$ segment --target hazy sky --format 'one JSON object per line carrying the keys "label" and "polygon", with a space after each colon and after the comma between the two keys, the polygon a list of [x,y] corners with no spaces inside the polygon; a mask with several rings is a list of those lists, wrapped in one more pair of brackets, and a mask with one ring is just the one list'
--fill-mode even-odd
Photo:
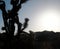
{"label": "hazy sky", "polygon": [[[23,4],[21,10],[19,12],[19,20],[22,24],[24,21],[24,20],[26,17],[30,19],[28,27],[25,31],[30,31],[28,30],[36,31],[40,31],[47,30],[52,31],[50,30],[55,31],[60,31],[60,0],[29,0],[28,2]],[[6,10],[9,10],[13,7],[9,4],[11,3],[9,1],[11,0],[4,0],[6,3]],[[3,26],[3,22],[1,9],[0,11],[0,28]],[[0,30],[0,31],[1,31],[2,30]]]}

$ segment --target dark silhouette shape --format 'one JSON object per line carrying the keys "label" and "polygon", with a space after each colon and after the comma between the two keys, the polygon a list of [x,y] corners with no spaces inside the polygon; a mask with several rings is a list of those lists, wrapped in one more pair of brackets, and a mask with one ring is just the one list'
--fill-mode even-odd
{"label": "dark silhouette shape", "polygon": [[0,3],[3,3],[1,4],[0,5],[0,9],[2,10],[3,19],[4,23],[4,28],[3,26],[4,29],[4,31],[5,29],[7,33],[8,32],[8,28],[7,17],[8,19],[7,13],[5,7],[5,2],[1,0],[0,1]]}
{"label": "dark silhouette shape", "polygon": [[11,18],[9,21],[9,31],[11,35],[14,35],[15,28],[14,23]]}
{"label": "dark silhouette shape", "polygon": [[20,2],[21,4],[26,2],[27,1],[29,0],[21,0]]}
{"label": "dark silhouette shape", "polygon": [[24,28],[22,28],[23,31],[26,27],[27,29],[29,19],[27,18],[25,18],[25,21],[23,25]]}
{"label": "dark silhouette shape", "polygon": [[16,32],[19,32],[20,28],[20,24],[18,16],[18,13],[16,13],[20,10],[18,9],[21,9],[21,4],[27,1],[28,0],[16,0],[18,1],[14,0],[11,0],[11,5],[12,3],[13,7],[9,14],[8,14],[11,19],[16,23],[17,23],[18,27],[18,31]]}

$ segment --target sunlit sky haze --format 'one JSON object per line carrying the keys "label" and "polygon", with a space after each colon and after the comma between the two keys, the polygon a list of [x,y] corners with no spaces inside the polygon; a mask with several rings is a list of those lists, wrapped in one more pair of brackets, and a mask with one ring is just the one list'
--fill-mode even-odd
{"label": "sunlit sky haze", "polygon": [[[22,3],[22,8],[21,9],[18,13],[20,14],[18,14],[19,16],[19,20],[23,25],[24,21],[24,20],[26,17],[30,19],[29,23],[28,28],[27,27],[25,31],[29,32],[28,31],[30,30],[35,31],[44,31],[45,30],[59,32],[60,30],[60,0],[29,0],[29,1],[23,4]],[[12,8],[12,4],[11,6],[9,1],[11,0],[4,0],[6,3],[6,10],[10,10]],[[0,11],[0,29],[3,25],[2,13],[0,9]],[[0,31],[2,31],[1,29]]]}

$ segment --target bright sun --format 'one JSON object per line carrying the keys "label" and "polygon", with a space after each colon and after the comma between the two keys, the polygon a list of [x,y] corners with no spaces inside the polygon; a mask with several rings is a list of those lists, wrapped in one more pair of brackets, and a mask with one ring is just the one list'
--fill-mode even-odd
{"label": "bright sun", "polygon": [[47,11],[43,12],[41,16],[39,22],[40,20],[40,26],[41,26],[40,30],[44,30],[53,31],[58,31],[59,30],[60,22],[59,24],[60,19],[59,21],[59,15],[57,11],[53,10],[45,10]]}

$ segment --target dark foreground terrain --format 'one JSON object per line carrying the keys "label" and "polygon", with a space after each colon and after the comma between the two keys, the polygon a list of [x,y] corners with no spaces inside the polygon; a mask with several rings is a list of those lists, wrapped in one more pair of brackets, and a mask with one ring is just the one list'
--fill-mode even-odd
{"label": "dark foreground terrain", "polygon": [[12,36],[8,34],[4,33],[0,34],[0,49],[60,49],[60,32],[47,31],[39,32],[34,32],[30,31],[30,33],[24,32],[22,32],[18,35]]}

